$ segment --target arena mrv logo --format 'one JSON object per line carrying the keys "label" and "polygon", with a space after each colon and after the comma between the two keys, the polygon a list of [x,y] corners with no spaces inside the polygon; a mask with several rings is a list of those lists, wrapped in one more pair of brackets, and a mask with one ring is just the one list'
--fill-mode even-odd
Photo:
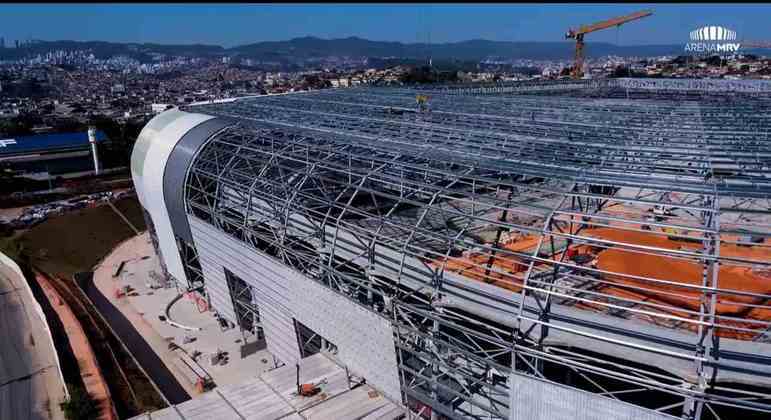
{"label": "arena mrv logo", "polygon": [[685,45],[685,51],[693,53],[736,53],[742,44],[734,42],[737,37],[736,32],[730,29],[720,26],[705,26],[690,32],[690,42]]}

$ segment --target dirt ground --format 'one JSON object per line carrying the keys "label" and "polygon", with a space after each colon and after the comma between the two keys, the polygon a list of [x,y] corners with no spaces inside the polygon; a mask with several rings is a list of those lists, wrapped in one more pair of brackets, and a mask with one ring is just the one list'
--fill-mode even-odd
{"label": "dirt ground", "polygon": [[[107,205],[101,205],[93,208],[85,208],[59,216],[54,216],[24,233],[19,240],[24,252],[30,257],[30,262],[46,272],[70,279],[75,272],[88,271],[110,252],[114,246],[134,235],[130,227]],[[115,202],[115,206],[140,230],[144,230],[145,226],[139,203],[135,197],[128,197]]]}
{"label": "dirt ground", "polygon": [[[75,273],[91,270],[117,245],[136,234],[109,205],[104,204],[91,208],[86,208],[51,217],[38,225],[20,234],[12,244],[21,246],[21,254],[28,257],[28,263],[40,270],[51,275],[53,284],[68,302],[90,342],[110,391],[119,417],[130,417],[147,410],[153,410],[166,406],[160,396],[152,387],[144,375],[120,345],[118,341],[72,280]],[[127,197],[114,202],[115,207],[138,229],[144,230],[145,226],[139,203],[135,197]],[[125,381],[131,384],[128,388]]]}

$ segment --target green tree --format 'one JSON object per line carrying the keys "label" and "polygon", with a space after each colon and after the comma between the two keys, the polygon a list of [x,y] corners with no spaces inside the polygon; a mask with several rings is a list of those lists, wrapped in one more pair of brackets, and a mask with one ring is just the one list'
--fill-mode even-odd
{"label": "green tree", "polygon": [[72,387],[70,394],[70,398],[60,404],[61,407],[67,420],[95,420],[99,418],[100,410],[95,400],[81,387]]}
{"label": "green tree", "polygon": [[629,68],[623,65],[619,65],[614,69],[613,76],[617,78],[621,77],[630,77],[631,73]]}
{"label": "green tree", "polygon": [[64,133],[85,131],[87,129],[86,125],[76,120],[68,118],[58,120],[53,124],[55,132]]}
{"label": "green tree", "polygon": [[43,123],[43,120],[38,115],[32,114],[24,114],[2,122],[0,122],[0,134],[7,136],[24,136],[33,134],[32,127]]}
{"label": "green tree", "polygon": [[402,76],[401,81],[408,84],[415,84],[434,83],[436,80],[436,75],[429,66],[422,66],[420,67],[413,68]]}

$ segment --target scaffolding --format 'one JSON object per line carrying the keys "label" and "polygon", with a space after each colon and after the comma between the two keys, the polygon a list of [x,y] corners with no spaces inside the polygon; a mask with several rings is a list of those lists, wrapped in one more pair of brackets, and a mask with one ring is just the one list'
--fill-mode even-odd
{"label": "scaffolding", "polygon": [[750,94],[719,97],[710,84],[684,86],[719,99],[680,100],[671,85],[635,98],[641,86],[601,86],[591,81],[569,81],[558,85],[534,84],[544,95],[530,95],[521,88],[495,92],[433,88],[430,112],[415,112],[413,89],[353,89],[258,97],[190,107],[186,110],[232,120],[231,126],[212,137],[198,153],[188,172],[185,188],[187,212],[392,321],[404,403],[421,416],[456,418],[510,418],[512,383],[519,374],[569,386],[689,419],[760,418],[771,414],[771,361],[767,342],[771,316],[771,101]]}

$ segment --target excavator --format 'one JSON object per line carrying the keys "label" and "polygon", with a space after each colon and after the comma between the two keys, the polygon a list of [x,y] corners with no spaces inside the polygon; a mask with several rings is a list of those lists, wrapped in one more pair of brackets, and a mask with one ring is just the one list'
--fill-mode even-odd
{"label": "excavator", "polygon": [[570,28],[565,35],[565,39],[576,39],[575,56],[575,64],[570,75],[575,79],[579,79],[583,77],[584,45],[584,36],[589,33],[613,27],[618,27],[623,24],[652,15],[653,11],[641,11],[628,15],[614,18],[588,25],[581,25],[577,30]]}

